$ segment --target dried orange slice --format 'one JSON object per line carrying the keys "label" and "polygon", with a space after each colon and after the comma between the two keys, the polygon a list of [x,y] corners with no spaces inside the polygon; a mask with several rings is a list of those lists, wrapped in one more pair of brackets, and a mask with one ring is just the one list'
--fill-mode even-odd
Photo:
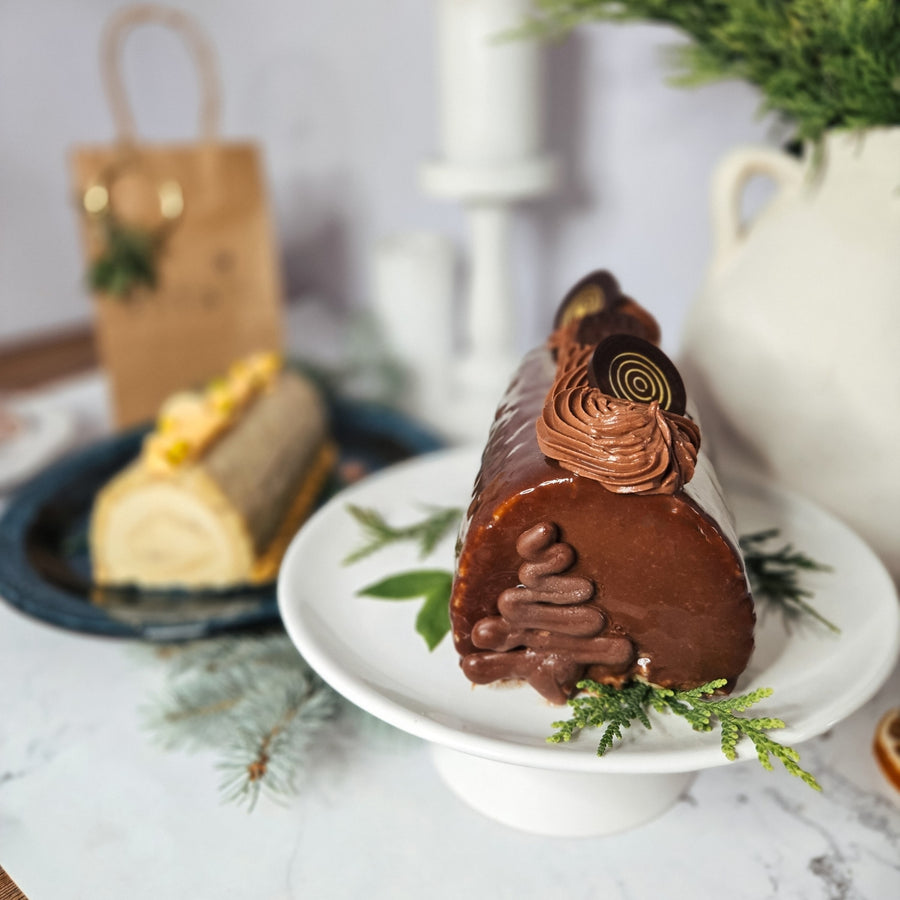
{"label": "dried orange slice", "polygon": [[892,709],[882,717],[876,729],[873,748],[876,759],[883,773],[895,788],[900,789],[900,709]]}

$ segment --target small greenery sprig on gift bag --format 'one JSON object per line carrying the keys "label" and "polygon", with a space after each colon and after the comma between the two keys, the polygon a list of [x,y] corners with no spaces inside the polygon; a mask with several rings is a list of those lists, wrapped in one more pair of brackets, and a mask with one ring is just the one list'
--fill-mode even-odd
{"label": "small greenery sprig on gift bag", "polygon": [[721,747],[726,759],[737,759],[737,745],[743,736],[749,738],[755,746],[760,763],[768,770],[773,770],[772,757],[780,761],[788,773],[797,777],[819,792],[821,787],[813,775],[800,767],[798,752],[777,742],[766,733],[770,730],[784,728],[785,724],[781,719],[769,717],[746,718],[738,715],[772,694],[770,688],[760,688],[744,695],[710,699],[726,682],[723,678],[689,690],[677,691],[634,681],[617,688],[587,679],[576,685],[583,693],[567,701],[574,712],[572,718],[552,723],[557,731],[546,740],[552,743],[568,742],[583,730],[604,727],[596,752],[601,757],[623,736],[623,730],[638,722],[648,729],[653,728],[649,712],[672,713],[685,719],[696,732],[709,732],[718,724],[721,731]]}
{"label": "small greenery sprig on gift bag", "polygon": [[184,211],[184,196],[180,182],[169,178],[153,184],[158,203],[159,222],[153,226],[124,221],[113,207],[113,190],[119,178],[128,171],[136,169],[146,175],[141,158],[135,154],[126,154],[102,171],[81,197],[81,206],[97,236],[101,249],[89,266],[86,280],[93,291],[119,299],[128,299],[137,288],[156,289],[159,263],[165,244]]}
{"label": "small greenery sprig on gift bag", "polygon": [[774,112],[795,123],[798,139],[817,141],[829,127],[855,129],[900,124],[900,5],[894,0],[703,0],[537,0],[537,11],[522,33],[536,35],[562,34],[588,21],[643,21],[674,25],[691,39],[689,44],[674,49],[677,72],[675,83],[687,86],[728,78],[744,80],[760,89],[764,110]]}
{"label": "small greenery sprig on gift bag", "polygon": [[162,243],[162,235],[120,223],[113,215],[107,215],[102,224],[104,250],[91,262],[88,272],[88,284],[93,291],[108,294],[118,299],[128,299],[136,288],[143,286],[152,290],[157,286],[157,259]]}
{"label": "small greenery sprig on gift bag", "polygon": [[252,810],[263,788],[276,799],[296,793],[298,780],[309,762],[310,752],[341,708],[337,695],[306,665],[285,633],[279,630],[270,634],[230,636],[163,647],[156,651],[168,661],[166,690],[145,712],[145,725],[166,749],[213,750],[220,754],[221,788],[225,800],[243,802]]}

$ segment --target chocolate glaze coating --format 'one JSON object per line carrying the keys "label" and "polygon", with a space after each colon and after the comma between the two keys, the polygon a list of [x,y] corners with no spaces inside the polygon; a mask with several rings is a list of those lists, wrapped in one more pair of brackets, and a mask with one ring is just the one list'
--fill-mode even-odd
{"label": "chocolate glaze coating", "polygon": [[[521,535],[542,521],[556,525],[560,539],[575,549],[576,560],[566,574],[589,579],[596,588],[589,602],[604,614],[607,624],[604,634],[628,638],[636,648],[629,668],[578,664],[575,679],[586,677],[616,685],[637,676],[656,685],[684,689],[718,678],[727,678],[729,690],[746,666],[752,651],[755,616],[740,555],[712,516],[685,493],[638,495],[613,493],[594,480],[566,471],[539,451],[534,428],[555,373],[552,351],[541,347],[527,355],[499,407],[463,529],[450,610],[454,641],[468,674],[491,669],[489,658],[479,659],[477,654],[495,652],[477,647],[471,636],[478,621],[498,615],[498,600],[505,591],[518,585],[522,558],[515,547]],[[565,645],[555,645],[551,636],[541,649],[548,655],[544,666],[560,664],[572,685],[571,664]],[[530,679],[525,666],[511,677]]]}

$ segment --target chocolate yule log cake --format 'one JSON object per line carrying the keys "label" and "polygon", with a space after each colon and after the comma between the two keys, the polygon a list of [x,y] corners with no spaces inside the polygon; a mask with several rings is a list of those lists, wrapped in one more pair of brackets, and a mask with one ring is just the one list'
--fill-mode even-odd
{"label": "chocolate yule log cake", "polygon": [[653,317],[621,291],[612,275],[598,271],[579,282],[564,298],[547,344],[527,354],[498,408],[461,535],[450,609],[454,640],[465,676],[477,684],[524,679],[549,701],[562,704],[585,678],[616,686],[637,678],[662,687],[688,689],[724,677],[730,690],[752,655],[755,613],[733,527],[712,467],[700,447],[700,428],[686,411],[684,387],[677,370],[657,346],[660,331]]}

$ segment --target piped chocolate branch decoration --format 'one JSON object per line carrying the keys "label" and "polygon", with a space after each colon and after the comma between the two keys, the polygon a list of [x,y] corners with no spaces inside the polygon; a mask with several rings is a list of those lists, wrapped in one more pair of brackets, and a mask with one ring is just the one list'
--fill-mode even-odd
{"label": "piped chocolate branch decoration", "polygon": [[551,522],[540,522],[521,534],[516,545],[517,552],[524,561],[518,571],[520,584],[501,593],[497,605],[499,615],[486,616],[475,623],[471,640],[479,650],[463,657],[462,666],[467,678],[476,683],[487,683],[502,679],[523,678],[552,703],[564,703],[589,666],[598,666],[611,673],[624,672],[634,660],[634,646],[628,637],[607,634],[607,615],[592,602],[596,588],[590,579],[568,573],[577,559],[572,546],[559,540],[558,527]]}
{"label": "piped chocolate branch decoration", "polygon": [[686,395],[682,379],[671,360],[657,347],[645,340],[630,334],[619,334],[608,337],[597,346],[588,368],[588,381],[591,386],[598,388],[605,394],[621,399],[646,404],[655,402],[666,412],[683,415],[685,411]]}

